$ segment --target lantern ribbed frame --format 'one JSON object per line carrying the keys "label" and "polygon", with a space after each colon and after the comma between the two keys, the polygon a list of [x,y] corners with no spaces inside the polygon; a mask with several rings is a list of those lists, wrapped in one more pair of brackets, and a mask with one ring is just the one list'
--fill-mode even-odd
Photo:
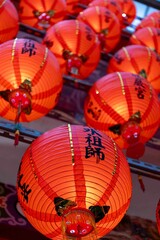
{"label": "lantern ribbed frame", "polygon": [[84,61],[79,69],[79,71],[77,75],[76,73],[76,77],[82,79],[87,78],[96,68],[99,62],[101,50],[100,49],[100,42],[99,42],[97,34],[86,24],[78,20],[66,20],[56,23],[55,25],[48,29],[44,38],[43,43],[46,44],[56,57],[60,65],[61,69],[64,74],[68,74],[67,67],[66,68],[67,62],[67,61],[63,56],[63,51],[66,50],[71,52],[71,54],[74,54],[78,56],[84,56],[84,58],[87,58],[85,62]]}
{"label": "lantern ribbed frame", "polygon": [[159,234],[160,234],[160,198],[157,204],[156,211],[156,216],[157,226]]}
{"label": "lantern ribbed frame", "polygon": [[[76,202],[78,207],[87,209],[91,206],[97,205],[102,206],[109,205],[110,209],[103,219],[96,223],[96,238],[87,236],[81,239],[87,240],[92,239],[98,239],[111,231],[117,225],[124,215],[128,208],[130,203],[132,188],[130,169],[127,161],[123,153],[114,141],[105,134],[85,126],[68,124],[51,130],[38,137],[29,147],[23,156],[18,173],[18,180],[21,176],[21,182],[17,186],[18,199],[26,217],[35,228],[50,239],[63,240],[61,225],[62,218],[56,214],[53,199],[58,196]],[[103,146],[104,160],[98,160],[97,152],[86,159],[87,137],[92,138],[98,136]],[[25,201],[20,186],[25,183],[31,191],[28,197],[28,202]],[[94,143],[91,140],[91,145]]]}
{"label": "lantern ribbed frame", "polygon": [[[158,97],[156,93],[150,84],[147,80],[135,74],[127,72],[117,72],[115,73],[108,74],[96,81],[89,91],[88,95],[85,100],[84,113],[87,125],[104,132],[109,136],[112,137],[121,148],[125,149],[129,147],[129,144],[124,140],[122,136],[112,132],[112,131],[108,128],[117,124],[123,124],[128,121],[131,116],[140,110],[141,118],[140,124],[141,130],[139,142],[144,143],[148,141],[155,133],[159,127],[160,115],[160,110]],[[139,99],[137,90],[140,86],[135,85],[136,77],[140,77],[143,88],[139,88],[141,89],[145,99]],[[144,88],[146,90],[143,92]]]}
{"label": "lantern ribbed frame", "polygon": [[40,0],[33,1],[31,0],[21,0],[19,4],[19,17],[21,22],[28,25],[41,30],[43,29],[43,26],[40,25],[38,20],[38,16],[35,16],[34,12],[38,11],[38,12],[42,13],[46,13],[49,11],[53,11],[53,14],[50,19],[49,25],[46,29],[58,22],[64,19],[66,15],[67,11],[66,1],[64,0],[44,0],[46,1]]}
{"label": "lantern ribbed frame", "polygon": [[121,21],[125,23],[122,23],[122,27],[125,28],[126,26],[131,24],[135,18],[136,16],[136,8],[135,4],[133,0],[118,0],[118,1],[120,4],[120,6],[122,10],[122,14],[126,14],[126,20],[124,16],[123,18],[123,21]]}
{"label": "lantern ribbed frame", "polygon": [[159,72],[160,66],[160,61],[157,53],[152,50],[148,47],[140,45],[128,45],[130,46],[123,47],[116,52],[111,58],[108,64],[107,69],[107,73],[111,73],[119,71],[119,72],[123,71],[124,72],[130,72],[136,74],[141,74],[141,76],[144,76],[144,72],[145,72],[146,78],[157,92],[160,92],[160,70]]}
{"label": "lantern ribbed frame", "polygon": [[88,7],[98,6],[105,7],[115,14],[119,20],[121,24],[122,22],[122,10],[120,4],[117,0],[94,0],[90,3],[89,3]]}
{"label": "lantern ribbed frame", "polygon": [[143,28],[138,30],[131,35],[130,40],[130,44],[139,45],[137,44],[142,45],[148,47],[152,50],[158,52],[156,53],[160,54],[160,32],[159,28],[151,27],[145,27]]}
{"label": "lantern ribbed frame", "polygon": [[77,19],[87,24],[99,35],[101,34],[106,31],[106,34],[104,33],[104,46],[101,50],[107,53],[111,52],[116,47],[120,40],[121,36],[121,29],[119,20],[115,14],[108,9],[104,8],[106,7],[96,6],[92,6],[94,7],[90,7],[83,11],[78,15]]}
{"label": "lantern ribbed frame", "polygon": [[18,32],[19,28],[19,19],[17,10],[14,5],[10,0],[0,0],[0,44],[4,42],[12,39],[15,38]]}
{"label": "lantern ribbed frame", "polygon": [[151,13],[141,20],[141,22],[137,25],[135,30],[137,31],[138,30],[145,27],[153,27],[160,28],[160,11],[155,11]]}
{"label": "lantern ribbed frame", "polygon": [[[22,111],[19,121],[22,122],[28,122],[40,118],[46,114],[56,105],[63,86],[62,74],[60,70],[59,64],[56,58],[51,51],[50,51],[43,45],[33,40],[29,39],[14,39],[6,42],[0,45],[0,56],[1,54],[0,62],[1,66],[0,73],[0,91],[10,90],[11,91],[19,88],[20,84],[24,82],[25,78],[31,82],[31,95],[32,109],[31,113],[27,115],[26,113]],[[9,120],[14,121],[16,117],[17,113],[17,109],[12,107],[9,102],[0,97],[0,116]],[[32,48],[27,47],[28,43]],[[22,53],[23,49],[25,51]]]}

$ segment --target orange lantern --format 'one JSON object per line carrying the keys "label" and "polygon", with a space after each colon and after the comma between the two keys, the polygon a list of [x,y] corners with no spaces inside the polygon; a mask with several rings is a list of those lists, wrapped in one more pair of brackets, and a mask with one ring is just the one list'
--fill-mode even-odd
{"label": "orange lantern", "polygon": [[19,17],[21,22],[28,25],[41,30],[42,29],[47,29],[51,26],[55,24],[57,22],[63,20],[66,15],[66,8],[67,8],[65,0],[44,0],[46,1],[40,0],[35,0],[37,1],[29,0],[20,0],[19,7]]}
{"label": "orange lantern", "polygon": [[34,227],[48,238],[58,240],[67,239],[88,240],[93,239],[98,239],[112,230],[119,222],[127,211],[130,203],[132,187],[130,170],[126,159],[123,153],[114,141],[105,134],[86,126],[68,124],[51,130],[38,137],[29,147],[23,156],[18,173],[17,186],[18,199],[25,216]]}
{"label": "orange lantern", "polygon": [[159,234],[160,234],[160,199],[159,199],[156,210],[156,214],[157,226]]}
{"label": "orange lantern", "polygon": [[142,28],[147,27],[153,27],[160,28],[160,11],[156,11],[151,13],[141,20],[141,21],[136,27],[136,31]]}
{"label": "orange lantern", "polygon": [[118,1],[120,4],[122,11],[122,18],[123,20],[122,27],[126,27],[126,26],[131,24],[135,18],[136,16],[136,8],[135,4],[133,0],[118,0]]}
{"label": "orange lantern", "polygon": [[138,158],[143,155],[144,151],[144,145],[155,133],[158,130],[160,118],[160,112],[159,101],[158,97],[156,93],[148,81],[144,78],[137,74],[133,74],[128,72],[116,72],[104,76],[95,82],[91,88],[87,97],[85,101],[84,109],[84,113],[87,125],[91,126],[98,130],[102,131],[114,139],[119,146],[123,149],[127,149],[127,156],[135,158]]}
{"label": "orange lantern", "polygon": [[110,60],[107,68],[107,72],[110,73],[114,72],[119,71],[129,72],[141,75],[141,76],[146,78],[157,92],[160,92],[160,70],[159,72],[160,66],[160,59],[158,54],[149,48],[145,46],[139,45],[129,45],[131,46],[123,47],[120,49],[114,54]]}
{"label": "orange lantern", "polygon": [[44,38],[43,42],[54,54],[57,58],[59,62],[61,69],[64,74],[68,74],[72,76],[76,76],[78,78],[83,79],[89,76],[96,68],[99,62],[100,58],[100,43],[97,34],[86,24],[81,21],[75,20],[65,20],[60,22],[59,22],[46,31],[46,35]]}
{"label": "orange lantern", "polygon": [[122,22],[122,10],[120,5],[118,1],[116,0],[94,0],[88,5],[89,7],[98,6],[105,7],[116,15],[120,22],[121,24]]}
{"label": "orange lantern", "polygon": [[0,45],[0,56],[1,54],[0,63],[1,67],[0,72],[0,116],[7,119],[13,121],[13,119],[16,123],[21,122],[28,122],[39,118],[43,116],[49,112],[56,104],[62,88],[62,76],[58,62],[56,58],[50,50],[43,45],[35,41],[28,39],[14,39],[6,42]]}
{"label": "orange lantern", "polygon": [[88,8],[80,13],[77,18],[78,20],[82,21],[90,26],[98,35],[101,44],[101,48],[102,52],[108,53],[115,49],[115,48],[119,42],[121,37],[121,29],[119,21],[116,15],[105,7],[95,6]]}
{"label": "orange lantern", "polygon": [[19,28],[19,24],[18,13],[13,3],[9,0],[0,0],[0,44],[4,42],[12,39],[15,38],[18,32]]}
{"label": "orange lantern", "polygon": [[149,27],[145,27],[138,30],[133,34],[131,35],[130,40],[130,44],[147,46],[148,47],[154,51],[155,51],[160,54],[160,30],[159,28]]}

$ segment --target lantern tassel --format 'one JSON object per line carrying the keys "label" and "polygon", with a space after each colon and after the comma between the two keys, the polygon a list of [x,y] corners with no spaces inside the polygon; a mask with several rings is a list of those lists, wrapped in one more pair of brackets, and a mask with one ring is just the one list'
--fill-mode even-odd
{"label": "lantern tassel", "polygon": [[138,179],[140,184],[140,186],[143,192],[145,191],[145,187],[143,182],[142,177],[141,175],[138,175]]}
{"label": "lantern tassel", "polygon": [[18,106],[17,115],[16,114],[15,125],[15,133],[14,144],[16,147],[19,143],[19,137],[20,133],[19,128],[20,128],[19,124],[19,120],[21,113],[21,102]]}

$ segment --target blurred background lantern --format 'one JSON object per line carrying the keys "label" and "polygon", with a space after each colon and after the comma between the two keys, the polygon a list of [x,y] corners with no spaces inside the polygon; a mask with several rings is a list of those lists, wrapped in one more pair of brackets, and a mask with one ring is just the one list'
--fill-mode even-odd
{"label": "blurred background lantern", "polygon": [[0,63],[1,67],[0,72],[0,116],[4,118],[16,122],[14,123],[23,122],[28,122],[39,118],[47,114],[56,104],[62,88],[62,75],[58,62],[56,58],[50,50],[43,45],[35,41],[28,39],[14,39],[6,42],[0,45],[0,56],[1,54]]}
{"label": "blurred background lantern", "polygon": [[155,91],[152,87],[150,83],[144,78],[137,74],[133,74],[128,72],[115,72],[102,77],[95,82],[91,88],[85,100],[84,110],[84,114],[86,121],[87,125],[93,127],[98,130],[105,132],[109,136],[113,138],[119,146],[123,149],[127,149],[126,153],[128,157],[138,158],[144,155],[144,145],[155,133],[158,130],[160,118],[160,113],[159,100],[157,95]]}
{"label": "blurred background lantern", "polygon": [[159,234],[160,234],[160,198],[157,204],[156,210],[156,214],[157,226]]}
{"label": "blurred background lantern", "polygon": [[12,39],[15,38],[18,32],[19,28],[19,19],[17,10],[13,3],[9,0],[0,0],[0,44],[4,42]]}
{"label": "blurred background lantern", "polygon": [[17,184],[18,199],[25,216],[34,227],[48,238],[57,240],[68,239],[82,239],[86,240],[93,239],[98,239],[111,231],[120,221],[126,212],[129,206],[131,197],[132,187],[130,171],[127,161],[122,151],[113,140],[105,134],[92,128],[85,126],[68,124],[53,129],[45,133],[36,139],[29,147],[23,156],[18,173]]}
{"label": "blurred background lantern", "polygon": [[122,17],[122,10],[120,4],[117,0],[94,0],[87,6],[89,7],[98,6],[105,7],[116,15],[120,22],[121,25],[123,20]]}
{"label": "blurred background lantern", "polygon": [[124,28],[131,24],[136,17],[136,6],[133,0],[117,0],[120,4],[122,11],[122,27]]}
{"label": "blurred background lantern", "polygon": [[131,35],[130,40],[130,44],[138,45],[142,45],[150,48],[151,50],[156,51],[159,55],[160,53],[160,30],[159,28],[151,27],[145,27],[143,28],[138,30]]}
{"label": "blurred background lantern", "polygon": [[74,16],[72,15],[76,16],[82,11],[87,8],[88,4],[93,0],[66,0],[67,8],[67,12],[68,14]]}
{"label": "blurred background lantern", "polygon": [[121,30],[120,23],[116,15],[105,7],[97,6],[92,6],[94,7],[90,7],[83,11],[81,11],[77,18],[78,20],[82,21],[90,26],[98,35],[101,44],[101,48],[102,52],[108,53],[115,49],[115,48],[119,42],[121,37]]}
{"label": "blurred background lantern", "polygon": [[111,73],[113,72],[120,71],[129,72],[141,75],[141,76],[146,78],[151,84],[155,90],[159,93],[160,91],[160,59],[159,55],[148,47],[140,45],[132,45],[124,47],[123,47],[116,52],[111,58],[108,64],[107,69],[107,73]]}
{"label": "blurred background lantern", "polygon": [[155,11],[151,13],[141,20],[141,21],[136,27],[136,31],[142,28],[147,27],[153,27],[160,28],[160,11]]}
{"label": "blurred background lantern", "polygon": [[65,17],[67,12],[66,8],[67,8],[65,0],[44,0],[46,1],[40,0],[35,0],[37,1],[29,0],[20,0],[19,5],[19,14],[20,22],[41,30],[45,30],[56,23],[57,22],[63,20]]}
{"label": "blurred background lantern", "polygon": [[59,62],[61,69],[64,74],[68,74],[72,76],[76,76],[78,78],[83,79],[88,77],[96,68],[99,62],[101,50],[100,49],[100,43],[97,34],[93,31],[91,27],[81,21],[77,20],[64,20],[59,22],[47,30],[46,34],[43,40],[43,42],[54,54],[57,58]]}

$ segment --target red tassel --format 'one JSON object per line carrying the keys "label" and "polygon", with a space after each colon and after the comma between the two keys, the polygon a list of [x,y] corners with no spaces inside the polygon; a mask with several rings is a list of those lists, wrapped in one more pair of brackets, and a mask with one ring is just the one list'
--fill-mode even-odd
{"label": "red tassel", "polygon": [[140,186],[143,192],[145,191],[145,187],[143,182],[142,177],[141,175],[138,175],[138,179],[140,184]]}
{"label": "red tassel", "polygon": [[20,133],[18,129],[15,131],[15,136],[14,145],[17,146],[19,142],[19,137]]}

